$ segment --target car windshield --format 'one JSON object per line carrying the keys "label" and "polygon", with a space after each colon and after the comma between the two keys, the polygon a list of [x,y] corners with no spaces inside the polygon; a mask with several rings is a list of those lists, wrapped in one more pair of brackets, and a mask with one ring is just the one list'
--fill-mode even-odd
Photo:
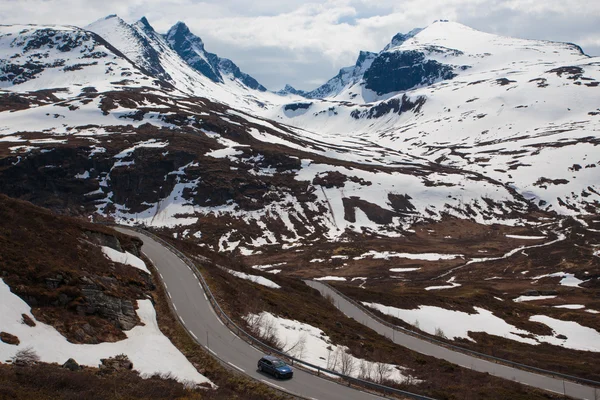
{"label": "car windshield", "polygon": [[275,367],[283,367],[287,365],[283,362],[284,361],[279,360],[276,360],[272,361],[272,362]]}

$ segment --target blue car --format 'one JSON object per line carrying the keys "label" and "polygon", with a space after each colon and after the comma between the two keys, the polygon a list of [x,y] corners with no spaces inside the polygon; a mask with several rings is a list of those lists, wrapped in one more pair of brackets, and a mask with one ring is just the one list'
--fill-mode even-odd
{"label": "blue car", "polygon": [[265,355],[258,362],[258,367],[259,371],[268,373],[272,375],[278,379],[289,379],[293,377],[293,372],[292,368],[283,361],[278,358],[273,356]]}

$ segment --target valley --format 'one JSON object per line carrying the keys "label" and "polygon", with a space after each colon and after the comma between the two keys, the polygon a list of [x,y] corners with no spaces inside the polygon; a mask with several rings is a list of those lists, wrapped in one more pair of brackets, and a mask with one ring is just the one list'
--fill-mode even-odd
{"label": "valley", "polygon": [[[183,253],[204,276],[219,305],[235,323],[280,350],[325,369],[437,399],[557,398],[561,395],[470,369],[398,344],[348,316],[303,281],[324,282],[386,322],[453,346],[585,380],[594,388],[599,386],[600,300],[600,138],[600,58],[588,56],[575,44],[501,37],[443,20],[395,37],[380,53],[360,51],[357,62],[317,89],[271,92],[231,61],[211,53],[183,21],[162,35],[144,18],[132,24],[112,15],[85,26],[0,25],[0,186],[2,211],[0,276],[10,299],[70,345],[126,345],[132,333],[155,325],[180,358],[174,365],[189,365],[199,387],[191,388],[175,378],[168,392],[205,398],[228,398],[244,387],[256,398],[275,396],[250,367],[259,351],[241,343],[237,353],[251,352],[241,375],[211,358],[202,337],[191,338],[171,313],[183,315],[168,304],[190,307],[197,331],[213,329],[216,336],[231,336],[205,303],[202,314],[196,314],[203,292],[195,280],[187,297],[167,299],[157,287],[185,282],[180,272],[166,280],[150,266],[168,250],[110,229],[110,224],[147,230]],[[283,393],[320,398],[359,398],[363,394],[303,372],[299,382],[314,382],[315,393],[303,393],[302,385],[291,382]],[[92,305],[107,298],[121,298],[117,315]],[[11,359],[16,348],[0,342],[2,359]],[[62,364],[63,360],[39,350],[43,362]],[[26,329],[1,320],[0,331]],[[128,355],[136,368],[141,351]],[[344,371],[332,354],[346,360]],[[1,366],[0,379],[13,373]],[[95,358],[86,363],[89,369],[100,361]]]}

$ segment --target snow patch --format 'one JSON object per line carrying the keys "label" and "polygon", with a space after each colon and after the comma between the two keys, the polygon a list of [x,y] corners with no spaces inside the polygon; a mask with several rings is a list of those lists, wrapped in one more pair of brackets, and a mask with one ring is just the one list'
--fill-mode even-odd
{"label": "snow patch", "polygon": [[72,344],[52,326],[36,321],[36,326],[31,327],[20,322],[24,313],[35,320],[28,305],[11,291],[1,278],[0,281],[0,330],[13,334],[19,338],[21,344],[14,346],[0,342],[0,360],[7,360],[14,356],[17,351],[30,347],[37,353],[43,362],[64,364],[71,357],[80,364],[93,367],[98,367],[101,358],[113,357],[119,354],[126,354],[142,377],[147,378],[155,374],[164,374],[171,373],[179,382],[197,384],[208,383],[214,386],[208,379],[199,373],[185,357],[158,328],[155,311],[150,300],[137,300],[137,313],[143,325],[124,332],[128,338],[115,343],[85,344]]}

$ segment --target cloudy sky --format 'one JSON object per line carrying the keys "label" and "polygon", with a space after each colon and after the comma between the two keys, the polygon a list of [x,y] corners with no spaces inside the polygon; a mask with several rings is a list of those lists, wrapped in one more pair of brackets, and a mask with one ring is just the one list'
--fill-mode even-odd
{"label": "cloudy sky", "polygon": [[379,51],[388,43],[394,34],[425,26],[437,19],[453,20],[483,31],[522,38],[541,39],[578,43],[589,55],[600,55],[600,2],[587,0],[402,0],[312,0],[221,0],[215,1],[177,0],[1,0],[0,5],[0,23],[42,23],[84,26],[109,14],[117,14],[128,22],[133,22],[145,15],[157,31],[165,33],[176,21],[184,21],[192,31],[204,40],[207,50],[231,59],[244,71],[250,74],[270,89],[276,90],[289,83],[300,89],[313,89],[335,75],[341,67],[354,64],[359,50]]}

